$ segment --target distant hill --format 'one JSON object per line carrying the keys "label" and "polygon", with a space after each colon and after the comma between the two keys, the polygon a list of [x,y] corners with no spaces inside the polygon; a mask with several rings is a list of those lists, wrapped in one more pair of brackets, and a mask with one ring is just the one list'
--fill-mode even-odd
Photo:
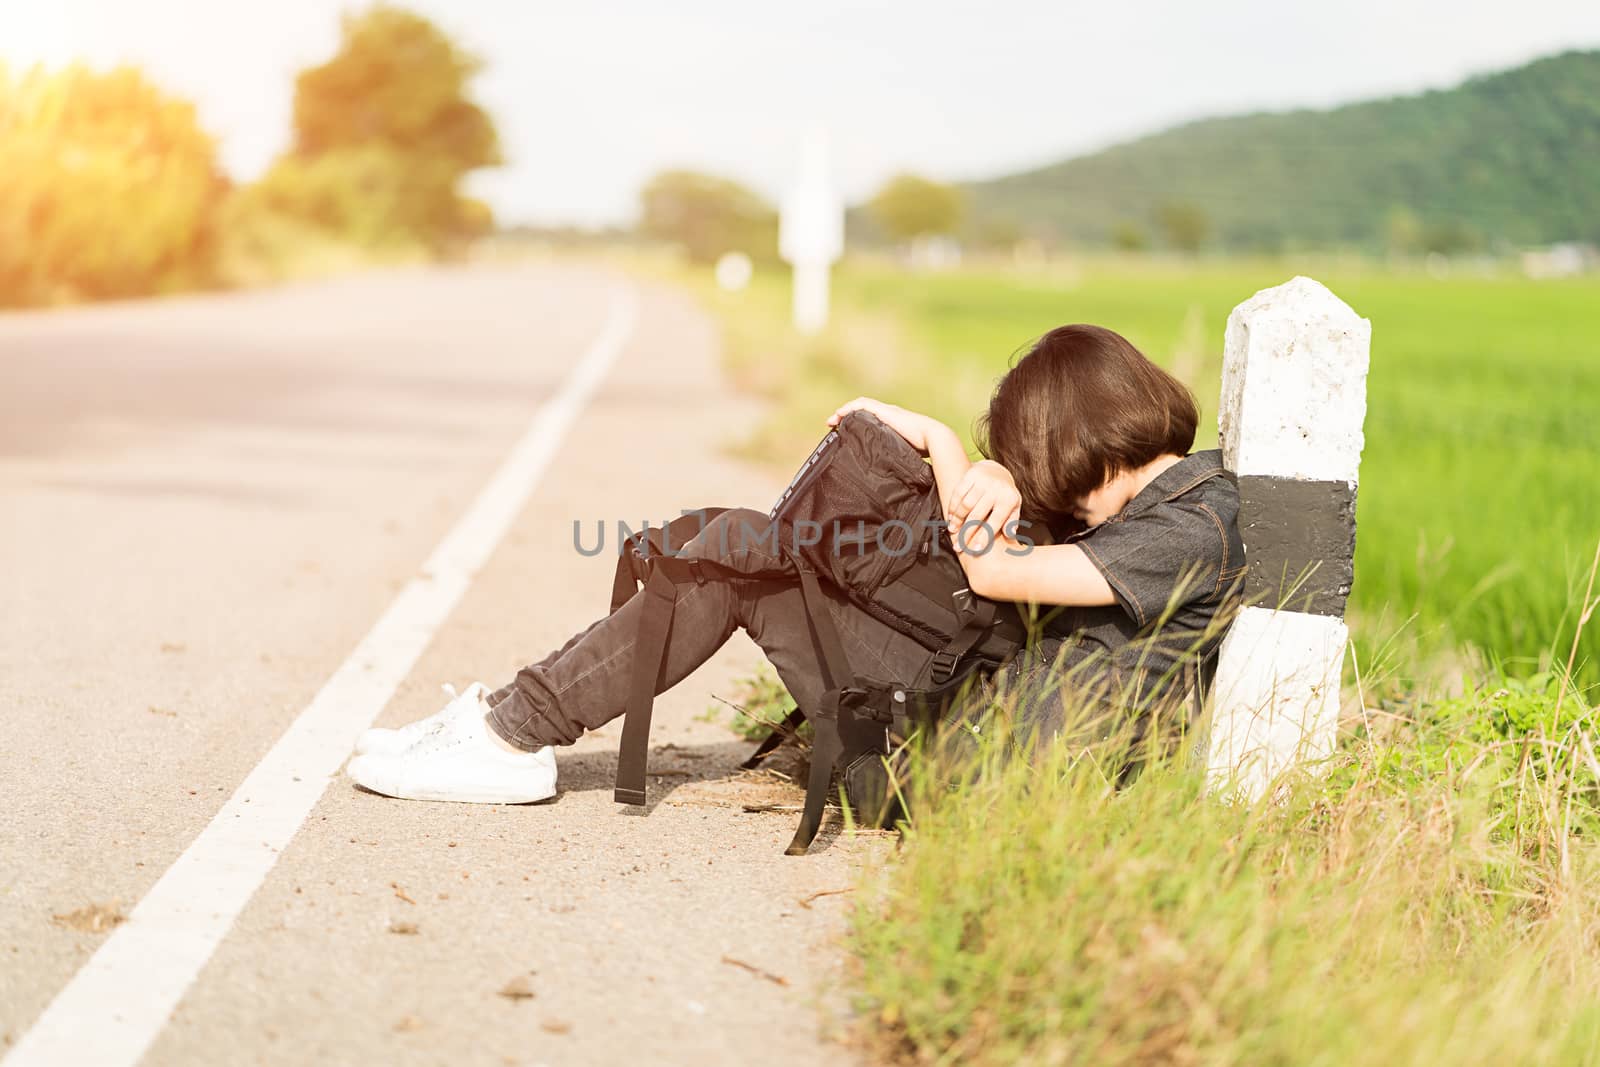
{"label": "distant hill", "polygon": [[969,230],[975,234],[1017,233],[1092,243],[1181,244],[1201,230],[1206,244],[1238,249],[1340,244],[1452,251],[1580,239],[1600,242],[1600,51],[1572,51],[1500,73],[1473,77],[1455,88],[1318,110],[1307,109],[1196,121],[1098,152],[1030,171],[969,185]]}

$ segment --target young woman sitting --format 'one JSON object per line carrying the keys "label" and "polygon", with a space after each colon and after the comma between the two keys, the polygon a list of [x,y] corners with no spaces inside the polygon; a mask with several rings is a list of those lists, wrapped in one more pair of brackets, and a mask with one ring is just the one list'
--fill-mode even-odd
{"label": "young woman sitting", "polygon": [[[1019,724],[1045,744],[1070,729],[1084,706],[1138,725],[1176,705],[1192,675],[1186,668],[1216,650],[1245,573],[1236,488],[1216,449],[1191,453],[1199,415],[1190,391],[1112,330],[1077,323],[1047,332],[1000,380],[976,429],[985,460],[971,463],[953,429],[923,414],[862,396],[829,415],[829,426],[858,407],[870,411],[928,458],[970,589],[979,596],[1056,606],[1047,634],[1000,671],[993,688],[1015,696]],[[623,713],[628,694],[632,645],[644,598],[636,596],[494,690],[476,682],[436,714],[397,730],[375,728],[363,734],[347,773],[362,787],[394,798],[524,804],[556,793],[556,750]],[[762,648],[799,708],[815,707],[823,686],[798,583],[766,580],[708,581],[680,589],[656,692],[682,681],[741,627]],[[932,652],[824,586],[852,668],[863,675],[916,687],[926,685]],[[768,552],[772,546],[728,534],[763,514],[735,508],[713,519],[684,549],[686,556]],[[1020,541],[1018,521],[1049,536]]]}

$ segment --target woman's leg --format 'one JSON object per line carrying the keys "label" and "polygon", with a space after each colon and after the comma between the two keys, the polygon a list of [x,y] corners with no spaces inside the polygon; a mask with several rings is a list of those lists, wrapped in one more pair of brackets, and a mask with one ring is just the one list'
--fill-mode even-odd
{"label": "woman's leg", "polygon": [[[646,597],[638,594],[614,613],[596,621],[542,660],[519,671],[514,681],[492,696],[489,724],[500,737],[524,750],[571,743],[584,731],[597,728],[624,712],[632,675],[634,638]],[[740,627],[761,647],[800,708],[815,707],[823,689],[819,646],[810,628],[799,584],[787,580],[745,580],[680,585],[655,693],[666,691],[703,663]],[[853,671],[879,679],[913,684],[922,676],[932,656],[921,644],[855,607],[841,593],[822,587]],[[684,554],[748,565],[777,562],[770,539],[761,539],[767,516],[748,509],[734,509],[712,520],[684,549]]]}

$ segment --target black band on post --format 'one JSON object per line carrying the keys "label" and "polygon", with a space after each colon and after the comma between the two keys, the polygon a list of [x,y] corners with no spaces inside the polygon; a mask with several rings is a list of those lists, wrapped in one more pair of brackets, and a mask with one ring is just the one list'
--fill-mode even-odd
{"label": "black band on post", "polygon": [[1302,480],[1270,476],[1240,475],[1238,481],[1240,501],[1239,528],[1248,550],[1248,568],[1244,592],[1246,604],[1269,609],[1342,617],[1353,580],[1356,493],[1352,484],[1342,481]]}

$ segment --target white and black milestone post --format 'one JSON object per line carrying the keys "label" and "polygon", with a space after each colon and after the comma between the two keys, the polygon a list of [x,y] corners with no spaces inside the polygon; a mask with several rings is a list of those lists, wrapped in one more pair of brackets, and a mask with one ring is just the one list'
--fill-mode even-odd
{"label": "white and black milestone post", "polygon": [[1356,494],[1363,435],[1371,325],[1320,283],[1299,277],[1260,292],[1234,309],[1227,322],[1219,426],[1225,466],[1239,476],[1240,524],[1247,560],[1246,603],[1222,643],[1215,682],[1206,768],[1212,784],[1258,797],[1285,768],[1332,754],[1339,714],[1341,669],[1348,636],[1343,617],[1353,575]]}

